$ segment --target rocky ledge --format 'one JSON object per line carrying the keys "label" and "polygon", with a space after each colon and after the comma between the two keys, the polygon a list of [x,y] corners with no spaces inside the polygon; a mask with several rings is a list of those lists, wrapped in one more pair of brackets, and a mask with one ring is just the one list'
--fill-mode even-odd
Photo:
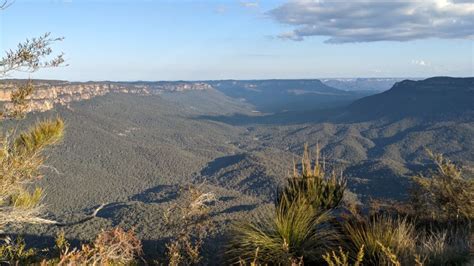
{"label": "rocky ledge", "polygon": [[[57,104],[67,106],[72,102],[86,100],[110,93],[125,93],[146,95],[153,94],[158,94],[166,92],[182,92],[196,90],[207,90],[212,89],[211,85],[201,82],[75,82],[44,80],[31,80],[35,86],[33,94],[28,98],[31,102],[28,112],[42,112],[52,109]],[[0,104],[3,104],[4,108],[8,110],[11,106],[11,94],[23,83],[28,81],[22,80],[5,79],[0,81]]]}

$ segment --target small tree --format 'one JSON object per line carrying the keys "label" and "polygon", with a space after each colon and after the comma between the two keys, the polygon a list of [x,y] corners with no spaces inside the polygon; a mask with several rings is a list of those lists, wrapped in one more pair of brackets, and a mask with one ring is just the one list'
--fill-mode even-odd
{"label": "small tree", "polygon": [[[43,194],[42,188],[37,188],[31,191],[27,185],[41,177],[40,169],[45,160],[44,153],[46,148],[59,142],[63,136],[64,124],[60,118],[51,119],[38,122],[25,131],[21,132],[4,128],[4,120],[17,121],[25,116],[28,109],[30,98],[34,91],[34,85],[31,81],[23,84],[15,84],[16,88],[11,95],[11,106],[1,114],[0,147],[0,229],[7,223],[55,223],[52,221],[40,218],[41,205],[39,204]],[[5,55],[0,59],[0,78],[4,78],[17,71],[28,72],[34,72],[42,68],[57,67],[64,63],[63,55],[52,56],[51,44],[63,38],[51,38],[49,32],[38,38],[29,39],[19,44],[16,49],[6,51]],[[7,0],[0,4],[0,12],[10,5]]]}

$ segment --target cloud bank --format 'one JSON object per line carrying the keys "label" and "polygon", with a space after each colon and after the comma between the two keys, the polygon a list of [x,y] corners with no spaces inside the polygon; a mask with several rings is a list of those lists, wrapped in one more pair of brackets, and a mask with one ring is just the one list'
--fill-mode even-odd
{"label": "cloud bank", "polygon": [[330,0],[295,0],[286,3],[268,12],[269,16],[278,22],[295,27],[291,31],[280,34],[280,38],[300,41],[311,36],[328,36],[327,43],[340,43],[386,41],[406,41],[430,38],[455,39],[474,39],[474,0],[392,0],[388,1],[380,0],[348,0],[344,1]]}

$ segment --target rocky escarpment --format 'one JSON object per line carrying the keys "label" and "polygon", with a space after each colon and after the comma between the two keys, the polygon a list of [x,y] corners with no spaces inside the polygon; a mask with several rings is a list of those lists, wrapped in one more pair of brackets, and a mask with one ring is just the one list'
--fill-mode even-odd
{"label": "rocky escarpment", "polygon": [[[42,112],[52,109],[57,104],[67,106],[72,102],[86,100],[110,93],[126,93],[146,95],[153,94],[159,94],[165,92],[183,92],[193,90],[207,90],[212,88],[209,84],[200,82],[125,82],[121,83],[117,82],[83,82],[85,83],[61,81],[33,80],[35,89],[29,97],[30,102],[28,112],[32,112],[37,111]],[[11,94],[23,83],[28,82],[25,80],[0,80],[0,102],[2,102],[5,109],[11,108]]]}

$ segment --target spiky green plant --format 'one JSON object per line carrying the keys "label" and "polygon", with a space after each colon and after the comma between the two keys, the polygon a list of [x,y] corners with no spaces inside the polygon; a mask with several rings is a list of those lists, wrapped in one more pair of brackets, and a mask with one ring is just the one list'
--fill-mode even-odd
{"label": "spiky green plant", "polygon": [[313,208],[323,211],[334,209],[340,204],[343,198],[346,187],[346,180],[338,177],[334,171],[328,176],[325,167],[325,163],[320,161],[320,150],[318,145],[316,149],[316,158],[314,164],[312,162],[312,158],[307,145],[305,143],[304,150],[301,162],[301,173],[297,169],[297,165],[294,165],[293,170],[293,175],[289,178],[286,186],[278,193],[277,202],[290,202],[299,197],[304,197]]}
{"label": "spiky green plant", "polygon": [[306,144],[302,160],[302,170],[300,174],[294,167],[293,175],[288,181],[287,186],[280,190],[276,199],[274,212],[268,215],[262,215],[254,220],[239,223],[234,226],[232,233],[231,247],[228,253],[232,262],[244,261],[253,262],[255,255],[255,250],[258,250],[258,263],[295,264],[317,262],[321,262],[326,251],[337,246],[339,235],[332,225],[332,219],[331,210],[338,206],[342,199],[345,187],[345,180],[337,179],[334,174],[330,178],[326,178],[325,169],[319,159],[319,149],[317,149],[317,157],[313,167]]}
{"label": "spiky green plant", "polygon": [[321,260],[322,256],[327,250],[337,246],[338,234],[331,226],[329,222],[332,218],[328,212],[320,212],[307,204],[305,198],[298,198],[291,202],[287,202],[276,207],[275,214],[268,216],[263,216],[249,222],[242,222],[237,224],[233,229],[231,247],[229,254],[232,261],[244,260],[249,262],[253,261],[255,250],[259,249],[258,258],[259,263],[274,263],[286,265],[302,261],[307,262],[317,261]]}

